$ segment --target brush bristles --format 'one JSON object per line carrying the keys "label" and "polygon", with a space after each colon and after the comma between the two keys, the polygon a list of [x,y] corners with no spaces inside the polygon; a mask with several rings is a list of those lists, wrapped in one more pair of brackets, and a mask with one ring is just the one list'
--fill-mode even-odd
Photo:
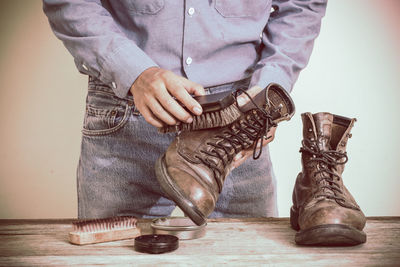
{"label": "brush bristles", "polygon": [[[192,131],[224,127],[233,123],[241,117],[245,111],[245,114],[249,109],[242,111],[238,108],[236,100],[234,103],[223,109],[217,111],[205,112],[198,116],[193,116],[193,123],[182,123],[172,126],[167,125],[159,129],[159,132],[164,133],[187,131]],[[280,86],[276,84],[271,84],[266,88],[267,92],[267,98],[261,98],[257,96],[263,96],[265,91],[261,91],[258,95],[253,98],[257,103],[258,106],[264,108],[269,113],[274,116],[274,124],[284,120],[288,120],[293,116],[295,109],[294,104],[289,94]]]}
{"label": "brush bristles", "polygon": [[84,245],[91,244],[114,241],[126,239],[131,239],[137,236],[141,233],[140,229],[136,227],[137,218],[130,216],[119,216],[121,217],[116,217],[100,219],[83,220],[79,221],[73,223],[74,230],[69,233],[69,239],[70,243],[78,245]]}
{"label": "brush bristles", "polygon": [[106,218],[101,219],[83,220],[72,223],[74,232],[80,232],[84,233],[93,232],[112,231],[113,230],[122,229],[135,228],[137,220],[135,217],[127,216],[122,216],[118,217]]}
{"label": "brush bristles", "polygon": [[192,131],[204,129],[208,129],[220,127],[223,127],[232,123],[238,119],[243,113],[239,109],[236,104],[232,104],[224,109],[218,111],[212,112],[204,113],[198,116],[193,116],[193,123],[182,123],[172,126],[164,126],[158,130],[162,133],[174,132],[187,131]]}

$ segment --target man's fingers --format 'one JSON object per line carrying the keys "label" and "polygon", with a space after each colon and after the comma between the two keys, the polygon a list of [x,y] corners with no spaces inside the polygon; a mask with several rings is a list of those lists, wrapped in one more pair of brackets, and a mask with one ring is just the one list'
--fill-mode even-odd
{"label": "man's fingers", "polygon": [[[256,96],[259,92],[263,90],[261,87],[257,86],[254,86],[252,87],[245,92],[252,98]],[[237,101],[239,106],[242,106],[249,102],[250,100],[246,94],[242,93],[239,97],[238,95]]]}
{"label": "man's fingers", "polygon": [[182,82],[180,84],[176,84],[172,85],[167,83],[167,87],[170,93],[175,97],[189,110],[194,114],[197,115],[201,115],[202,111],[202,107],[201,106],[190,94],[199,95],[204,95],[205,91],[203,87],[202,86],[188,80],[184,78],[182,78],[180,82]]}
{"label": "man's fingers", "polygon": [[236,168],[239,166],[250,157],[254,156],[253,155],[254,146],[257,146],[256,149],[260,149],[261,143],[262,143],[262,146],[266,146],[268,144],[273,141],[277,127],[272,127],[268,132],[266,138],[263,138],[261,142],[258,142],[251,147],[240,152],[234,157],[233,161],[232,168]]}
{"label": "man's fingers", "polygon": [[177,99],[179,101],[186,107],[194,114],[196,115],[200,115],[202,112],[202,108],[200,104],[186,91],[184,87],[180,87],[182,88],[176,88],[173,92],[173,94]]}
{"label": "man's fingers", "polygon": [[[135,104],[146,120],[153,125],[158,125],[162,122],[171,125],[175,125],[179,120],[190,124],[193,120],[191,113],[199,115],[203,112],[200,104],[189,94],[202,95],[206,94],[204,88],[200,85],[190,81],[183,77],[177,75],[172,72],[158,68],[149,68],[140,74],[140,75],[133,84],[130,90],[134,98]],[[180,101],[189,111],[189,112],[179,103]]]}
{"label": "man's fingers", "polygon": [[171,116],[157,100],[153,98],[147,102],[147,106],[156,117],[164,122],[169,125],[175,125],[177,122],[173,116]]}
{"label": "man's fingers", "polygon": [[163,126],[163,123],[156,118],[147,106],[142,106],[141,108],[137,107],[140,112],[147,122],[152,125],[159,128]]}
{"label": "man's fingers", "polygon": [[231,171],[235,168],[239,167],[240,165],[246,161],[246,160],[250,155],[250,153],[246,153],[245,151],[241,151],[236,155],[235,156],[233,160],[233,163],[231,167]]}
{"label": "man's fingers", "polygon": [[[162,91],[157,92],[157,98],[160,103],[164,108],[167,111],[173,116],[179,120],[187,123],[191,123],[193,119],[191,115],[166,91],[162,90]],[[177,93],[172,94],[179,99],[177,96]],[[186,92],[182,87],[181,91],[182,91]]]}
{"label": "man's fingers", "polygon": [[[270,143],[271,142],[274,140],[277,127],[271,127],[266,136],[267,138],[263,140],[263,145]],[[265,141],[265,144],[264,143]]]}
{"label": "man's fingers", "polygon": [[194,95],[198,96],[205,95],[206,93],[204,87],[199,84],[198,84],[187,79],[183,78],[182,81],[184,87],[188,93]]}

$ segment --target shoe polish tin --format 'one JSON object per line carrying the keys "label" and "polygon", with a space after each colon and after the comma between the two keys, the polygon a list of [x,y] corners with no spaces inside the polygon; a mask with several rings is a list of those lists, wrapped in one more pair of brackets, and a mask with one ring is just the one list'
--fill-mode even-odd
{"label": "shoe polish tin", "polygon": [[173,235],[177,237],[182,240],[196,239],[204,236],[206,231],[205,232],[206,223],[199,226],[194,223],[190,218],[186,217],[172,217],[168,218],[162,218],[154,219],[151,225],[154,234],[162,234]]}

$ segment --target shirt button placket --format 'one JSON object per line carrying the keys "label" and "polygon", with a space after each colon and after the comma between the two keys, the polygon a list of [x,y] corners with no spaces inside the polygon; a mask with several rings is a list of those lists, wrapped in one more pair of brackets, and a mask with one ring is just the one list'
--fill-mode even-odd
{"label": "shirt button placket", "polygon": [[195,6],[196,1],[190,0],[186,0],[186,4],[187,8],[185,14],[184,28],[184,32],[183,55],[182,53],[184,60],[183,64],[184,64],[183,68],[187,76],[190,77],[191,75],[191,66],[193,62],[193,56],[195,55],[191,49],[191,44],[193,41],[192,35],[194,34],[193,30],[193,26],[194,28],[196,22],[195,17],[197,13]]}
{"label": "shirt button placket", "polygon": [[[191,8],[188,8],[187,12],[190,17],[192,17],[193,16],[195,12],[195,8],[193,7],[189,7]],[[188,65],[188,66],[192,64],[193,59],[189,56],[190,57],[187,57],[185,61],[186,65]]]}

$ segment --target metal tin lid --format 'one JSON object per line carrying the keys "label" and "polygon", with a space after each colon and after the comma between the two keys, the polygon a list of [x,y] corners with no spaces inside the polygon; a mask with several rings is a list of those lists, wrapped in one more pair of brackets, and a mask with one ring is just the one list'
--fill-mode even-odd
{"label": "metal tin lid", "polygon": [[149,234],[151,235],[142,235],[135,238],[134,245],[136,251],[154,254],[158,254],[172,251],[176,250],[179,246],[179,240],[176,236],[170,235]]}
{"label": "metal tin lid", "polygon": [[173,235],[177,237],[182,240],[183,239],[196,239],[205,236],[205,229],[206,223],[199,226],[194,223],[190,218],[186,217],[171,217],[169,218],[164,218],[154,219],[151,225],[155,234],[164,234]]}

